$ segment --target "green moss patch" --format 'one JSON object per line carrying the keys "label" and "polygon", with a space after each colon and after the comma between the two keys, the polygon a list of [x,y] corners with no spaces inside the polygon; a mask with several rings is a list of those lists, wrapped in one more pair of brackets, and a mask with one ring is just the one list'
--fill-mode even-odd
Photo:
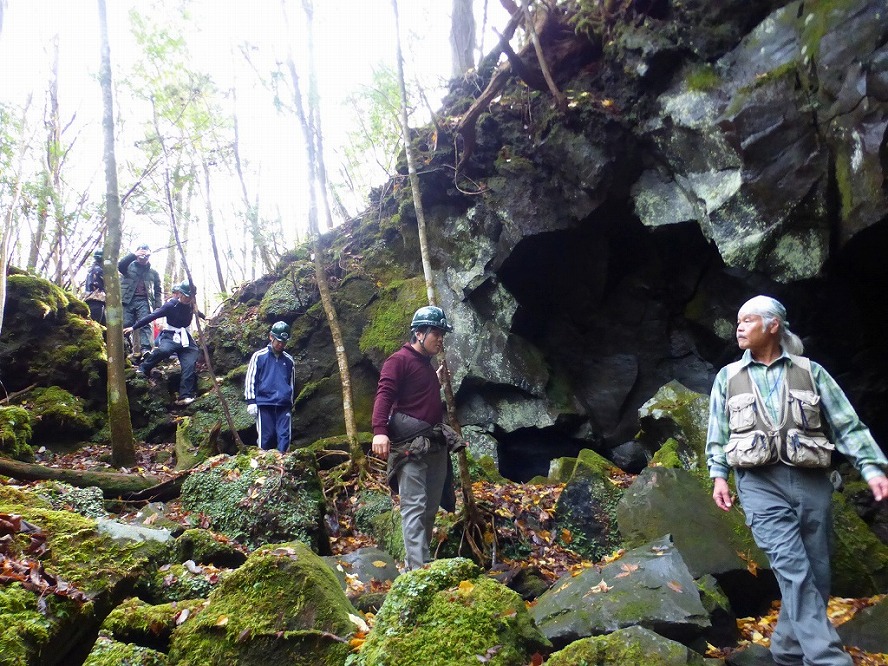
{"label": "green moss patch", "polygon": [[34,454],[29,444],[32,433],[30,417],[28,411],[20,407],[2,406],[0,410],[0,455],[27,462],[33,460]]}
{"label": "green moss patch", "polygon": [[242,666],[265,666],[276,663],[285,663],[297,666],[342,666],[350,650],[348,644],[337,639],[347,640],[355,628],[348,615],[354,611],[334,575],[322,560],[301,543],[292,543],[258,550],[211,594],[206,608],[173,631],[170,659],[181,666],[204,666],[208,664],[238,664]]}
{"label": "green moss patch", "polygon": [[403,574],[394,583],[376,618],[376,624],[359,653],[347,662],[354,666],[400,666],[404,664],[421,664],[428,666],[480,663],[499,665],[525,665],[532,653],[549,645],[548,641],[537,631],[519,595],[482,574],[479,568],[466,558],[436,561],[427,568]]}

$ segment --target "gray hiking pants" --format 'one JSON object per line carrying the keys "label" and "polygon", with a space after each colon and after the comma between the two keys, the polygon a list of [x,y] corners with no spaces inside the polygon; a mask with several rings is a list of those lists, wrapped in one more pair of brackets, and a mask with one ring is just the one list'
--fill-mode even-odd
{"label": "gray hiking pants", "polygon": [[780,588],[782,600],[777,624],[771,638],[771,653],[776,664],[792,666],[852,666],[852,659],[843,649],[837,633],[828,618],[826,607],[830,590],[830,560],[832,520],[831,499],[833,488],[827,470],[796,468],[779,463],[764,467],[735,470],[739,497],[755,541],[767,556]]}
{"label": "gray hiking pants", "polygon": [[400,498],[400,509],[402,521],[402,532],[406,555],[405,564],[408,570],[418,569],[431,559],[429,546],[433,532],[435,516],[440,503],[447,473],[448,455],[446,447],[434,443],[431,450],[420,457],[408,459],[398,472],[398,490]]}

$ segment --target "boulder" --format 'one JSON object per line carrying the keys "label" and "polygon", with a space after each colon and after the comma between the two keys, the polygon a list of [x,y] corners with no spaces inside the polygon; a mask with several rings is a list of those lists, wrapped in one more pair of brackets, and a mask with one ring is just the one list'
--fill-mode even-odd
{"label": "boulder", "polygon": [[501,666],[522,666],[528,663],[532,654],[548,646],[548,642],[534,626],[523,600],[514,592],[486,576],[477,566],[467,559],[437,560],[425,568],[405,573],[396,580],[376,617],[376,622],[361,650],[349,663],[353,666],[374,666],[378,664],[422,664],[426,666],[450,666],[454,664],[483,663]]}
{"label": "boulder", "polygon": [[650,630],[639,626],[616,630],[608,635],[585,638],[575,641],[564,648],[552,654],[546,662],[548,666],[575,666],[582,664],[590,666],[616,664],[624,666],[704,666],[707,662],[703,656],[691,650],[682,644],[665,638]]}
{"label": "boulder", "polygon": [[[48,502],[31,493],[0,485],[0,505],[5,513],[22,517],[22,528],[7,545],[4,554],[8,561],[4,571],[14,579],[0,589],[0,617],[4,618],[0,631],[0,654],[4,663],[48,666],[81,663],[89,652],[102,619],[129,591],[137,580],[154,568],[154,561],[162,555],[164,547],[156,541],[117,540],[101,533],[95,521],[70,511],[52,510]],[[16,582],[11,563],[28,563],[30,574]],[[35,548],[34,553],[24,550],[29,544]]]}
{"label": "boulder", "polygon": [[321,559],[300,541],[260,548],[252,554],[244,565],[232,573],[210,594],[206,608],[173,630],[169,655],[171,662],[184,666],[203,666],[207,664],[239,664],[243,666],[266,666],[272,663],[286,663],[298,666],[342,666],[351,649],[347,641],[356,628],[349,616],[353,610],[334,575]]}
{"label": "boulder", "polygon": [[694,579],[711,573],[717,579],[739,614],[746,615],[764,611],[772,599],[778,596],[776,584],[765,556],[755,544],[738,504],[728,514],[718,509],[712,500],[708,481],[685,470],[650,466],[644,470],[624,493],[617,507],[617,521],[626,546],[637,547],[665,533],[669,533]]}
{"label": "boulder", "polygon": [[653,397],[642,405],[638,412],[641,429],[640,440],[652,454],[657,452],[665,442],[671,439],[677,444],[673,449],[684,469],[705,469],[706,465],[705,451],[706,438],[709,416],[709,400],[707,396],[690,390],[677,381],[672,381],[659,389]]}
{"label": "boulder", "polygon": [[848,621],[840,625],[837,629],[843,645],[852,645],[868,652],[880,654],[888,654],[888,636],[885,629],[888,624],[888,596],[882,598],[873,605],[860,610]]}
{"label": "boulder", "polygon": [[700,599],[697,585],[669,535],[632,550],[601,568],[588,568],[578,575],[566,574],[539,598],[530,613],[540,630],[557,647],[563,647],[578,639],[608,633],[634,625],[645,627],[669,638],[686,641],[700,635],[712,625]]}
{"label": "boulder", "polygon": [[299,539],[320,554],[329,554],[330,548],[324,521],[325,504],[314,454],[300,450],[282,455],[275,451],[260,451],[253,449],[236,456],[217,456],[196,467],[182,486],[182,506],[195,514],[205,514],[211,529],[252,548]]}

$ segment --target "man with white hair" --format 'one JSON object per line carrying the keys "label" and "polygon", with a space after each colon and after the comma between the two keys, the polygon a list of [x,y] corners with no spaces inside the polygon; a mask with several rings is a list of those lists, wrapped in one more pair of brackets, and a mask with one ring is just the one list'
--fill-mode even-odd
{"label": "man with white hair", "polygon": [[719,371],[712,388],[706,452],[709,475],[714,481],[713,499],[718,507],[728,512],[733,505],[727,478],[733,467],[738,494],[756,543],[765,552],[779,584],[782,600],[778,621],[771,638],[771,653],[775,663],[784,666],[853,666],[825,612],[830,590],[831,495],[834,489],[829,476],[831,453],[835,448],[852,461],[873,492],[876,502],[888,498],[888,461],[836,382],[820,365],[802,356],[803,343],[789,328],[784,305],[769,296],[755,296],[739,309],[736,336],[743,357]]}

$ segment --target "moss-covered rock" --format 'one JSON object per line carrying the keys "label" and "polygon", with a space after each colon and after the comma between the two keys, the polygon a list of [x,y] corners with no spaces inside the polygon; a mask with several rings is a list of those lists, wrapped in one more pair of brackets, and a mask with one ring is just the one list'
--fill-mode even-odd
{"label": "moss-covered rock", "polygon": [[155,605],[151,605],[136,597],[131,597],[112,610],[102,623],[101,633],[123,643],[133,643],[156,650],[164,653],[168,651],[170,638],[175,627],[181,625],[205,607],[207,602],[203,599],[189,600]]}
{"label": "moss-covered rock", "polygon": [[30,411],[34,434],[34,438],[40,441],[56,442],[75,441],[87,437],[99,427],[97,415],[86,411],[84,400],[57,386],[33,389],[26,397],[22,404]]}
{"label": "moss-covered rock", "polygon": [[166,655],[161,652],[145,647],[133,644],[122,643],[105,637],[99,637],[83,666],[166,666],[169,662]]}
{"label": "moss-covered rock", "polygon": [[392,510],[378,514],[371,519],[372,528],[371,532],[379,547],[389,553],[397,560],[404,560],[406,554],[403,540],[401,516],[399,511]]}
{"label": "moss-covered rock", "polygon": [[[705,449],[709,402],[707,396],[690,390],[677,381],[672,381],[659,389],[657,393],[639,409],[639,418],[642,430],[638,438],[650,451],[654,453],[671,439],[670,448],[664,455],[673,454],[679,459],[683,468],[691,470],[705,470]],[[669,455],[670,463],[675,460]]]}
{"label": "moss-covered rock", "polygon": [[382,514],[392,511],[393,507],[391,496],[387,493],[371,490],[361,491],[355,496],[355,509],[354,513],[355,527],[360,531],[366,534],[371,534],[373,531],[373,522],[376,517]]}
{"label": "moss-covered rock", "polygon": [[134,590],[139,596],[153,604],[158,604],[206,598],[224,578],[229,575],[229,570],[220,570],[210,565],[204,567],[189,561],[184,564],[166,564],[140,578]]}
{"label": "moss-covered rock", "polygon": [[0,455],[27,462],[33,461],[34,453],[29,444],[32,433],[30,418],[28,411],[20,407],[14,406],[0,406]]}
{"label": "moss-covered rock", "polygon": [[204,666],[208,664],[239,664],[243,666],[266,666],[273,663],[285,663],[300,666],[342,666],[350,650],[348,644],[336,639],[346,640],[355,628],[348,615],[354,611],[334,575],[322,560],[301,543],[293,543],[262,548],[253,553],[244,565],[227,578],[210,596],[208,606],[173,632],[170,653],[171,661],[182,666]]}
{"label": "moss-covered rock", "polygon": [[371,318],[360,339],[360,350],[380,362],[399,348],[406,340],[409,329],[409,325],[415,310],[427,304],[427,297],[424,280],[421,276],[409,279],[392,282],[380,291],[378,300],[370,310]]}
{"label": "moss-covered rock", "polygon": [[191,560],[199,564],[212,564],[219,567],[239,567],[246,559],[246,555],[237,549],[223,537],[218,536],[207,529],[188,529],[175,540],[175,552],[177,559],[181,562]]}
{"label": "moss-covered rock", "polygon": [[330,548],[324,525],[325,504],[314,455],[308,451],[297,450],[282,456],[275,451],[250,450],[237,456],[212,458],[195,469],[183,485],[181,496],[184,508],[196,514],[205,514],[212,529],[252,548],[265,544],[300,540],[321,554],[329,554]]}
{"label": "moss-covered rock", "polygon": [[401,575],[395,582],[376,618],[376,623],[359,653],[349,659],[350,666],[400,666],[406,664],[422,664],[426,666],[452,666],[458,664],[486,663],[502,666],[527,664],[532,653],[548,646],[548,642],[535,627],[520,596],[484,575],[469,559],[438,560],[426,568]]}
{"label": "moss-covered rock", "polygon": [[859,516],[841,493],[833,493],[833,516],[834,550],[831,562],[832,568],[832,593],[838,596],[849,597],[867,597],[885,592],[888,588],[888,547],[878,539]]}
{"label": "moss-covered rock", "polygon": [[[0,587],[0,664],[45,664],[78,663],[85,658],[90,646],[84,641],[98,631],[100,621],[140,576],[150,569],[156,544],[120,543],[100,533],[95,521],[72,512],[51,510],[47,501],[33,493],[0,486],[0,502],[5,512],[17,514],[46,535],[46,550],[38,559],[48,574],[86,595],[89,601],[79,604],[68,594],[41,593],[25,589],[18,583]],[[6,555],[16,561],[34,557],[27,550],[31,540],[29,534],[18,534],[6,546]]]}
{"label": "moss-covered rock", "polygon": [[551,666],[703,666],[706,662],[703,656],[696,653],[680,643],[665,638],[648,629],[640,627],[632,627],[615,631],[607,635],[580,639],[551,655],[546,663]]}

